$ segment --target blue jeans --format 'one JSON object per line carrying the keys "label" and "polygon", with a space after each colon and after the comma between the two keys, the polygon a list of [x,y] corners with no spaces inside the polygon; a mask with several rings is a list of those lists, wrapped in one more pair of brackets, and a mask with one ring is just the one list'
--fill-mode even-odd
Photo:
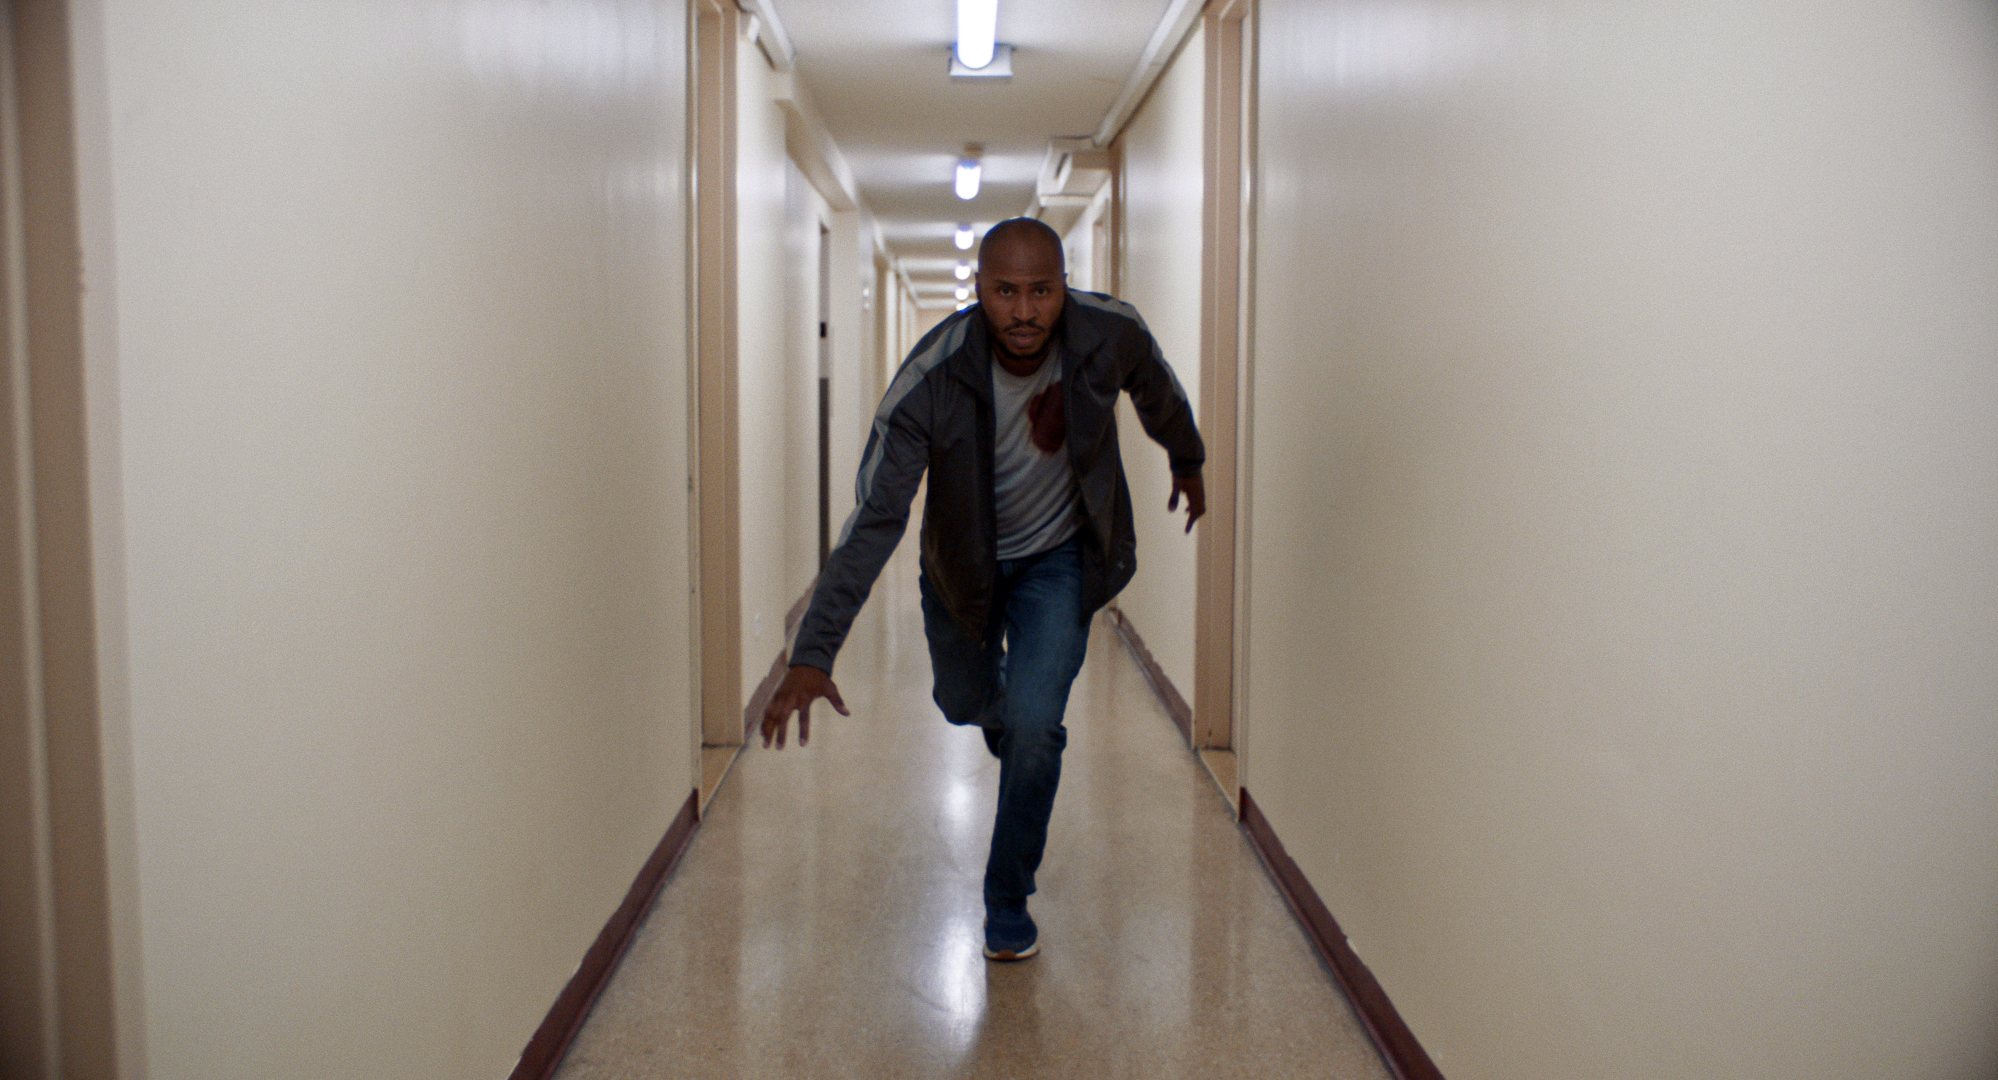
{"label": "blue jeans", "polygon": [[992,617],[982,640],[966,632],[949,614],[925,577],[920,581],[925,628],[934,672],[934,698],[950,723],[983,727],[989,747],[1001,762],[998,805],[984,885],[987,908],[1018,909],[1034,890],[1034,875],[1041,862],[1067,734],[1062,721],[1071,686],[1083,662],[1088,638],[1088,613],[1082,607],[1080,537],[1041,553],[999,563]]}

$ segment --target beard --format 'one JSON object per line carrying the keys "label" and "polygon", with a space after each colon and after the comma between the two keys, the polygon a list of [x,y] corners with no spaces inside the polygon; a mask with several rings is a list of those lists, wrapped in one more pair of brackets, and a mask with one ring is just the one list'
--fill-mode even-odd
{"label": "beard", "polygon": [[[1009,357],[1016,360],[1027,361],[1039,359],[1047,353],[1054,339],[1051,329],[1044,330],[1035,324],[1027,323],[1015,323],[1003,332],[994,333],[993,338],[997,347]],[[1027,329],[1040,332],[1038,343],[1025,351],[1016,349],[1008,335],[1012,330]]]}

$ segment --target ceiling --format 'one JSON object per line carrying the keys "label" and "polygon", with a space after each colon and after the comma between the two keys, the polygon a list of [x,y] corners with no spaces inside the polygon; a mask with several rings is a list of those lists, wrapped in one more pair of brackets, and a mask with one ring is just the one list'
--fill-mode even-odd
{"label": "ceiling", "polygon": [[[795,70],[851,169],[863,203],[872,211],[890,254],[900,258],[923,304],[951,303],[952,269],[961,256],[950,239],[960,221],[986,225],[1027,211],[1052,138],[1093,134],[1137,65],[1171,0],[998,0],[998,41],[1014,46],[1011,79],[952,80],[947,72],[955,29],[955,0],[764,0],[774,7],[796,50]],[[953,166],[967,143],[984,144],[983,184],[976,200],[957,200],[951,188]]]}

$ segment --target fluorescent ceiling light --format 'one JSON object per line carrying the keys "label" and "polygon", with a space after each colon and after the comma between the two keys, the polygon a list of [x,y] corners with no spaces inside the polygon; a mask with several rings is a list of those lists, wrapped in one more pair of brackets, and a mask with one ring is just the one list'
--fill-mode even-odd
{"label": "fluorescent ceiling light", "polygon": [[995,54],[997,0],[957,0],[957,28],[956,57],[965,67],[974,70],[983,68],[990,64]]}
{"label": "fluorescent ceiling light", "polygon": [[967,157],[959,160],[956,166],[954,188],[956,196],[962,200],[971,200],[977,196],[980,188],[981,172],[981,164],[976,158]]}
{"label": "fluorescent ceiling light", "polygon": [[957,227],[953,238],[955,246],[960,250],[969,250],[972,246],[974,238],[972,226],[968,224],[962,224]]}
{"label": "fluorescent ceiling light", "polygon": [[961,281],[968,280],[971,274],[971,266],[966,262],[959,262],[954,269],[954,275],[957,280]]}
{"label": "fluorescent ceiling light", "polygon": [[981,68],[975,69],[967,67],[958,57],[954,45],[946,50],[949,57],[948,72],[953,80],[966,82],[1011,80],[1012,72],[1011,60],[1014,47],[1004,43],[996,45],[992,62]]}

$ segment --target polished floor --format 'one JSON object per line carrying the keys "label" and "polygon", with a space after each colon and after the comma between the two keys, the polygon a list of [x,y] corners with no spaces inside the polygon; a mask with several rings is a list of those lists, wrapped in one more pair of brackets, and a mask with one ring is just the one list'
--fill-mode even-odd
{"label": "polished floor", "polygon": [[1108,626],[1099,618],[1069,708],[1070,741],[1034,912],[1043,934],[1040,956],[1004,966],[982,959],[980,882],[998,772],[976,732],[947,726],[929,700],[929,673],[915,598],[914,567],[905,550],[891,565],[843,653],[836,676],[853,718],[823,713],[807,748],[745,751],[709,806],[704,823],[558,1073],[559,1080],[648,1080],[652,1078],[1177,1077],[1386,1078],[1379,1059],[1235,826],[1223,796],[1184,745]]}

